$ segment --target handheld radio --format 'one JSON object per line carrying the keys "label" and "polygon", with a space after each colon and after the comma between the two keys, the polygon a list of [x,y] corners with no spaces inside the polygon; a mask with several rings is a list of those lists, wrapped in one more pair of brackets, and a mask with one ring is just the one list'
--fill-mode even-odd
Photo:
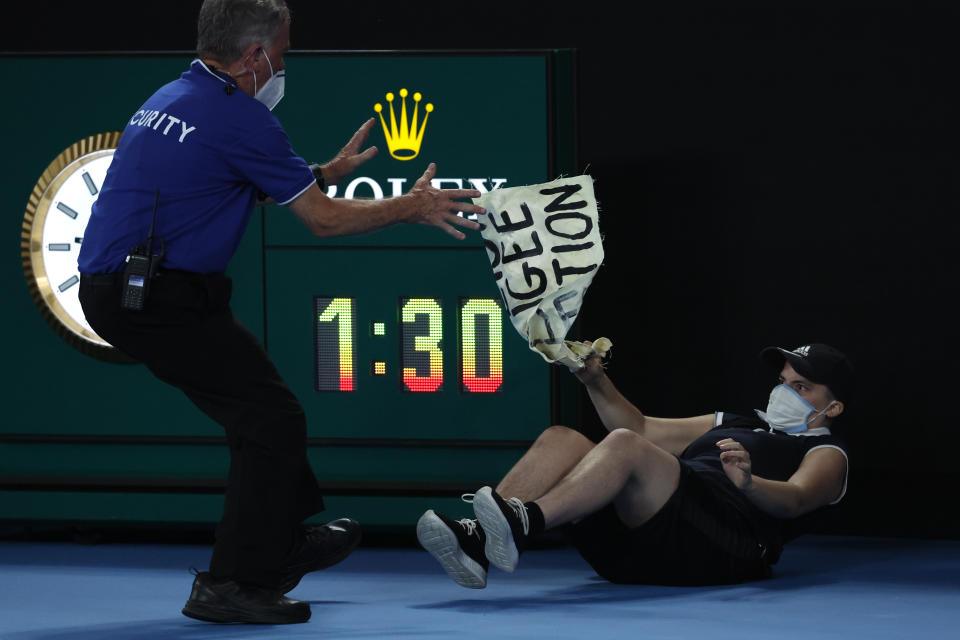
{"label": "handheld radio", "polygon": [[160,244],[159,254],[152,254],[152,246],[159,199],[159,189],[155,195],[155,200],[149,233],[145,246],[141,245],[133,248],[126,257],[126,264],[124,269],[121,299],[121,308],[132,310],[143,310],[149,291],[150,284],[165,254],[165,247],[162,239],[158,239]]}

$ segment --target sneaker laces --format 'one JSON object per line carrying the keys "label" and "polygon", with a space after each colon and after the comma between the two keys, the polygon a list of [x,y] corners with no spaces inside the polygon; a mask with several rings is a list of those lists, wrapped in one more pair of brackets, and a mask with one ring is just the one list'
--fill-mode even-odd
{"label": "sneaker laces", "polygon": [[465,518],[457,521],[465,528],[467,536],[474,535],[478,527],[477,521],[474,519],[469,519]]}
{"label": "sneaker laces", "polygon": [[[529,519],[527,509],[522,500],[515,497],[510,497],[506,502],[512,509],[522,524],[524,536],[529,534]],[[468,503],[473,503],[475,494],[473,493],[466,493],[461,495],[461,500]],[[476,527],[475,521],[472,521]],[[468,534],[472,531],[468,530]]]}
{"label": "sneaker laces", "polygon": [[[479,525],[475,519],[464,518],[457,521],[465,528],[467,536],[474,535]],[[466,493],[461,495],[461,500],[467,503],[473,504],[474,493]]]}
{"label": "sneaker laces", "polygon": [[526,506],[520,498],[512,497],[505,501],[507,505],[511,507],[521,522],[524,535],[529,535],[529,519]]}

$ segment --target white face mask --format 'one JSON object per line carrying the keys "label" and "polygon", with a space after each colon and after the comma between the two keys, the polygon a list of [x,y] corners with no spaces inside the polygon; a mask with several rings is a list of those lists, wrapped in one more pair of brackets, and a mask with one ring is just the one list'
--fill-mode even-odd
{"label": "white face mask", "polygon": [[770,395],[766,412],[755,410],[758,416],[769,424],[771,428],[792,434],[807,430],[809,423],[827,411],[835,402],[830,403],[822,410],[817,412],[815,407],[802,398],[796,391],[785,385],[781,384],[773,388]]}
{"label": "white face mask", "polygon": [[284,96],[285,80],[285,70],[281,70],[274,74],[271,61],[264,50],[264,55],[266,58],[271,71],[271,77],[266,81],[262,87],[257,88],[257,82],[256,71],[253,72],[255,85],[255,99],[265,104],[271,112]]}

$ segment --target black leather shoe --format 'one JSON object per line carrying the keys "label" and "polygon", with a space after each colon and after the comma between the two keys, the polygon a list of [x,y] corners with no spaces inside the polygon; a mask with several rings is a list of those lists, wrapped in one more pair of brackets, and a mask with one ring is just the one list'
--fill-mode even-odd
{"label": "black leather shoe", "polygon": [[228,580],[216,580],[208,571],[196,574],[191,594],[182,612],[185,616],[200,620],[221,623],[282,624],[307,622],[311,615],[309,603],[288,598],[272,590]]}
{"label": "black leather shoe", "polygon": [[359,544],[361,537],[361,528],[358,522],[349,518],[341,518],[320,526],[306,529],[297,547],[287,560],[279,593],[286,593],[295,588],[306,573],[327,568],[344,560]]}

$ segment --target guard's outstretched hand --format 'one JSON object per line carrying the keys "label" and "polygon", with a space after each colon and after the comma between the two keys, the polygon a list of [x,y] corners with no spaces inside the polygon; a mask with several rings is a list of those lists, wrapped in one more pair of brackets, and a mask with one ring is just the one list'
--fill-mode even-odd
{"label": "guard's outstretched hand", "polygon": [[376,146],[369,147],[361,152],[360,150],[368,139],[370,131],[377,121],[371,116],[353,135],[349,141],[332,160],[321,166],[326,186],[332,186],[337,184],[345,177],[351,173],[359,166],[377,155],[378,151]]}
{"label": "guard's outstretched hand", "polygon": [[456,201],[457,199],[480,197],[481,193],[474,189],[437,189],[431,185],[431,181],[436,174],[436,163],[430,163],[423,175],[419,178],[409,192],[418,198],[420,205],[410,221],[438,227],[455,238],[463,240],[465,235],[451,225],[455,225],[474,230],[481,228],[478,223],[462,216],[457,215],[457,212],[483,214],[487,211],[482,207],[469,203]]}

